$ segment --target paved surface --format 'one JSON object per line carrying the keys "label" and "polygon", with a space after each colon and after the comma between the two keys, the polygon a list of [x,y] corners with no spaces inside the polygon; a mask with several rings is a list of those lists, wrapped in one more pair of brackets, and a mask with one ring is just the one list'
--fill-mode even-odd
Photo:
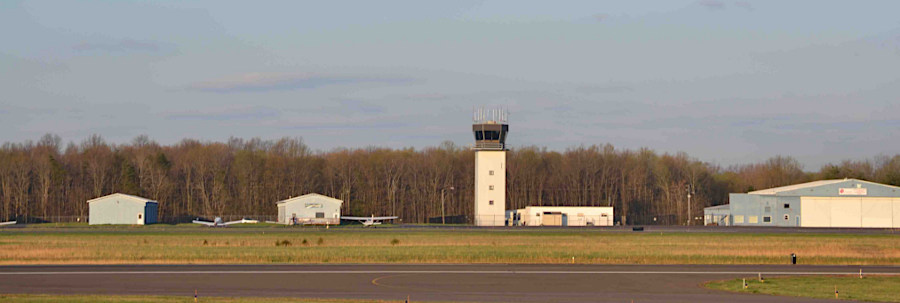
{"label": "paved surface", "polygon": [[[578,227],[482,227],[462,225],[392,225],[379,228],[364,228],[360,226],[344,226],[327,229],[320,227],[255,227],[247,226],[227,228],[210,228],[203,226],[190,227],[180,226],[168,228],[166,224],[156,224],[151,227],[105,227],[101,226],[87,227],[62,227],[42,226],[38,228],[24,228],[28,225],[21,225],[0,226],[0,232],[9,234],[50,233],[202,233],[295,233],[299,232],[362,233],[423,232],[445,231],[450,232],[478,232],[527,233],[531,232],[552,233],[661,233],[690,233],[781,234],[873,234],[900,235],[900,229],[866,228],[807,228],[785,227],[703,226],[663,226],[659,225],[643,226]],[[644,231],[634,231],[634,227],[643,227]]]}
{"label": "paved surface", "polygon": [[[857,274],[861,267],[845,266],[779,266],[757,265],[724,266],[708,265],[323,265],[187,265],[111,266],[0,266],[0,293],[109,294],[192,295],[196,288],[202,296],[264,296],[326,298],[385,299],[403,300],[408,294],[415,301],[541,302],[690,302],[831,302],[823,300],[755,295],[741,295],[705,289],[698,285],[706,281],[746,277],[755,278],[759,272],[765,276],[823,274]],[[865,273],[900,274],[900,267],[862,267]]]}

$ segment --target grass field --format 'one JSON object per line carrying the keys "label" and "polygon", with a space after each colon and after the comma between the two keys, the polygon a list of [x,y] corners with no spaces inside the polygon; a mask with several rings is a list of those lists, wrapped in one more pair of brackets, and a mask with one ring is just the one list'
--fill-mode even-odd
{"label": "grass field", "polygon": [[861,280],[858,276],[800,276],[796,277],[789,277],[767,278],[764,283],[760,283],[756,279],[748,280],[749,289],[742,289],[742,279],[712,282],[704,285],[709,288],[742,293],[752,293],[815,298],[835,299],[835,285],[839,293],[839,299],[880,302],[900,302],[900,276],[868,276]]}
{"label": "grass field", "polygon": [[[106,303],[194,303],[193,297],[151,296],[108,296],[86,295],[4,295],[0,294],[0,301],[12,303],[91,303],[95,302]],[[198,302],[211,303],[239,303],[262,302],[285,303],[397,303],[404,301],[357,300],[304,299],[282,298],[234,298],[212,297],[200,297]]]}
{"label": "grass field", "polygon": [[145,230],[134,232],[115,230],[96,232],[0,232],[0,264],[205,264],[228,263],[248,264],[271,263],[571,263],[574,256],[576,263],[629,264],[787,264],[790,253],[797,253],[800,264],[900,265],[900,237],[889,235],[795,234],[635,233],[572,232],[458,231],[422,231],[396,230],[372,232],[351,232],[337,229],[299,232],[249,230],[242,232],[212,232],[205,229],[186,229],[161,231]]}

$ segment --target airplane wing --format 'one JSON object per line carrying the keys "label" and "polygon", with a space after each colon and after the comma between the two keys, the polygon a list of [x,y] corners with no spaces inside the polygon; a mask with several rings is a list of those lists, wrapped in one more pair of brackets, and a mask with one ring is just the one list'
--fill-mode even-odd
{"label": "airplane wing", "polygon": [[388,220],[397,219],[400,217],[396,216],[384,216],[380,217],[370,217],[370,219],[375,220]]}
{"label": "airplane wing", "polygon": [[227,225],[236,224],[247,223],[258,223],[258,221],[256,220],[241,219],[241,220],[226,222],[222,224]]}
{"label": "airplane wing", "polygon": [[200,224],[208,226],[214,226],[215,224],[214,222],[210,222],[195,220],[193,220],[192,223],[196,224]]}
{"label": "airplane wing", "polygon": [[377,220],[386,220],[396,219],[400,218],[397,216],[393,216],[373,217],[359,217],[345,216],[341,216],[340,219],[347,220],[367,221],[370,220],[376,221]]}

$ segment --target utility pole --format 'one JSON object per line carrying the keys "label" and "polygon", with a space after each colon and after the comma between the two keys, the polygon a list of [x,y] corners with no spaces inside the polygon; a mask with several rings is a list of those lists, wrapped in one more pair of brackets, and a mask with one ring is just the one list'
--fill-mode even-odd
{"label": "utility pole", "polygon": [[687,195],[688,201],[688,224],[686,225],[691,225],[692,216],[691,209],[691,194],[689,191]]}
{"label": "utility pole", "polygon": [[688,214],[687,225],[692,225],[692,210],[691,199],[693,192],[693,188],[691,184],[687,184],[687,189],[686,187],[687,195],[687,202]]}
{"label": "utility pole", "polygon": [[442,225],[445,224],[445,202],[444,204],[445,190],[447,189],[454,190],[455,188],[451,186],[451,187],[441,189],[441,209]]}

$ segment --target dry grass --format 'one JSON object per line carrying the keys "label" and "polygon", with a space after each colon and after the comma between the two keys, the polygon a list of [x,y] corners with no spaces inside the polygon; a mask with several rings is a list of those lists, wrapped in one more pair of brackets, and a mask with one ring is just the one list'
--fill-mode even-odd
{"label": "dry grass", "polygon": [[[804,264],[900,265],[900,237],[891,235],[715,234],[592,233],[572,232],[533,233],[511,232],[413,232],[403,231],[367,233],[333,232],[324,231],[296,233],[211,233],[189,232],[147,233],[0,233],[0,264],[204,264],[227,263],[570,263],[574,256],[577,263],[630,264],[785,264],[790,253],[796,253]],[[286,241],[293,244],[275,246]]]}
{"label": "dry grass", "polygon": [[[92,303],[96,302],[109,303],[183,303],[194,302],[193,297],[155,296],[116,296],[94,295],[7,295],[0,294],[0,301],[14,303]],[[266,302],[281,303],[394,303],[398,303],[403,301],[361,300],[314,299],[276,298],[237,298],[215,297],[201,297],[199,302],[232,303]]]}

